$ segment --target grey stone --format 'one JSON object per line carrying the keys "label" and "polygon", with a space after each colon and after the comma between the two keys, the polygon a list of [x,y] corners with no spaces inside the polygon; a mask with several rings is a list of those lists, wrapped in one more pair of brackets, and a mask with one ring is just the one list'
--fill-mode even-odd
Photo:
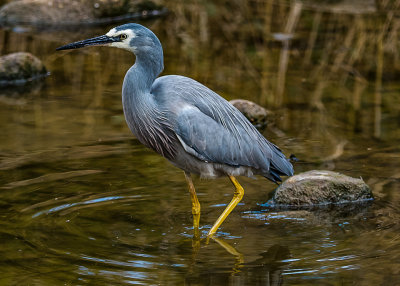
{"label": "grey stone", "polygon": [[43,77],[47,75],[47,71],[45,67],[41,61],[36,57],[29,53],[23,52],[17,52],[0,57],[0,86],[20,85],[33,80]]}
{"label": "grey stone", "polygon": [[274,194],[272,199],[267,203],[271,206],[289,206],[296,207],[322,205],[369,201],[373,199],[372,191],[363,180],[350,177],[336,172],[321,170],[313,170],[290,177],[278,187]]}
{"label": "grey stone", "polygon": [[268,121],[271,114],[272,113],[259,105],[253,102],[247,100],[241,99],[234,99],[236,100],[231,100],[230,103],[236,107],[241,113],[243,113],[250,122],[258,128],[260,128],[264,127],[269,123]]}

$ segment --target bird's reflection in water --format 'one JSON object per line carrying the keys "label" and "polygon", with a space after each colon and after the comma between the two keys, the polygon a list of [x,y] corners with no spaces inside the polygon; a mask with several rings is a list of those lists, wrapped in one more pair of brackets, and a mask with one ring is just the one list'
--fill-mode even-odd
{"label": "bird's reflection in water", "polygon": [[[210,238],[200,239],[200,237],[195,234],[192,239],[193,253],[192,267],[194,267],[196,263],[196,258],[200,251],[202,243],[207,246],[212,243],[215,242],[225,250],[227,254],[231,255],[234,260],[233,267],[227,271],[226,267],[224,266],[213,268],[207,268],[204,274],[205,279],[207,279],[207,285],[282,285],[283,281],[282,272],[289,266],[289,262],[285,261],[291,257],[291,255],[288,247],[276,244],[271,246],[266,252],[260,253],[260,258],[250,262],[245,262],[245,256],[223,238],[214,236]],[[194,277],[190,276],[186,278],[185,285],[186,281],[190,286],[190,281],[198,281],[199,277]]]}
{"label": "bird's reflection in water", "polygon": [[270,247],[267,251],[260,254],[261,258],[255,260],[249,263],[244,264],[243,268],[246,273],[247,280],[246,284],[251,285],[282,285],[283,281],[282,272],[289,266],[289,262],[284,261],[291,257],[291,255],[288,247],[275,244]]}
{"label": "bird's reflection in water", "polygon": [[217,242],[218,244],[224,248],[227,252],[235,257],[235,261],[234,265],[233,272],[234,273],[240,272],[240,268],[243,266],[244,260],[243,254],[237,251],[235,247],[234,247],[230,244],[221,238],[213,237],[211,237],[213,241]]}

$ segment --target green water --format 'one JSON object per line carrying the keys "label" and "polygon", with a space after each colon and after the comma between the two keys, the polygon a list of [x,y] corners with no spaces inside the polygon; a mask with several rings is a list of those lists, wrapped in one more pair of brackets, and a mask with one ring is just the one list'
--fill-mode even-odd
{"label": "green water", "polygon": [[[0,29],[0,53],[29,51],[43,60],[51,74],[42,84],[16,89],[2,89],[0,93],[0,285],[279,285],[400,285],[400,87],[398,80],[400,66],[398,40],[400,21],[385,11],[368,12],[371,6],[363,5],[365,10],[334,12],[329,0],[325,5],[278,3],[267,1],[240,1],[223,3],[172,1],[169,16],[161,19],[142,22],[159,36],[165,51],[165,74],[180,74],[195,78],[228,99],[243,98],[254,101],[273,111],[272,122],[264,132],[265,136],[282,148],[287,155],[294,154],[301,160],[294,166],[297,173],[314,169],[328,169],[364,179],[372,189],[376,199],[371,205],[310,211],[275,212],[262,207],[276,186],[265,179],[238,178],[245,188],[244,199],[219,229],[216,240],[194,242],[190,198],[182,171],[173,167],[163,158],[142,146],[130,133],[123,118],[120,92],[124,74],[134,61],[134,56],[123,50],[96,47],[68,52],[55,52],[55,48],[63,44],[105,33],[113,26],[64,28],[44,30],[26,29]],[[202,209],[201,230],[203,238],[232,196],[233,189],[227,177],[211,181],[194,179]],[[292,40],[285,42],[276,33],[294,34]]]}

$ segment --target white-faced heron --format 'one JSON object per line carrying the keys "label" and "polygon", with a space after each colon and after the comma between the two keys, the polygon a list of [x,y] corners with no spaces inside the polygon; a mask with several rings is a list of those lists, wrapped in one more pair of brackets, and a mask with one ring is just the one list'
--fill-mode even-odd
{"label": "white-faced heron", "polygon": [[191,177],[191,173],[210,178],[227,175],[235,187],[234,197],[209,231],[207,236],[212,236],[221,224],[243,197],[244,190],[234,176],[246,176],[261,175],[274,182],[281,181],[280,176],[293,176],[293,167],[278,147],[266,140],[241,113],[227,101],[205,86],[190,78],[176,75],[158,76],[163,70],[163,50],[160,42],[153,32],[139,24],[130,23],[113,28],[105,35],[69,44],[58,48],[57,50],[65,50],[97,45],[109,46],[125,49],[135,54],[136,58],[135,64],[129,69],[124,78],[122,90],[122,100],[125,119],[130,129],[140,142],[163,156],[176,166],[184,170],[191,197],[194,229],[198,231],[200,216],[200,206]]}

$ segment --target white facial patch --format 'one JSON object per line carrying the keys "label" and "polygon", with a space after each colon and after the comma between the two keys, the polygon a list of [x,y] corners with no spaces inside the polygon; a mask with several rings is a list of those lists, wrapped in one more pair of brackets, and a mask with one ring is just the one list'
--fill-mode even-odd
{"label": "white facial patch", "polygon": [[130,46],[130,43],[132,39],[136,37],[136,34],[130,29],[123,30],[119,30],[119,31],[114,28],[110,30],[106,35],[110,37],[118,37],[122,34],[128,35],[126,36],[128,37],[124,40],[120,42],[114,42],[110,44],[110,46],[125,49],[130,51],[134,51],[135,47]]}
{"label": "white facial patch", "polygon": [[114,28],[113,27],[106,35],[106,36],[113,37],[120,36],[118,35],[124,34],[128,36],[126,40],[129,40],[136,37],[136,34],[130,29],[123,30],[119,30],[119,31]]}
{"label": "white facial patch", "polygon": [[110,30],[106,35],[110,37],[114,36],[116,34],[117,30],[114,28]]}

